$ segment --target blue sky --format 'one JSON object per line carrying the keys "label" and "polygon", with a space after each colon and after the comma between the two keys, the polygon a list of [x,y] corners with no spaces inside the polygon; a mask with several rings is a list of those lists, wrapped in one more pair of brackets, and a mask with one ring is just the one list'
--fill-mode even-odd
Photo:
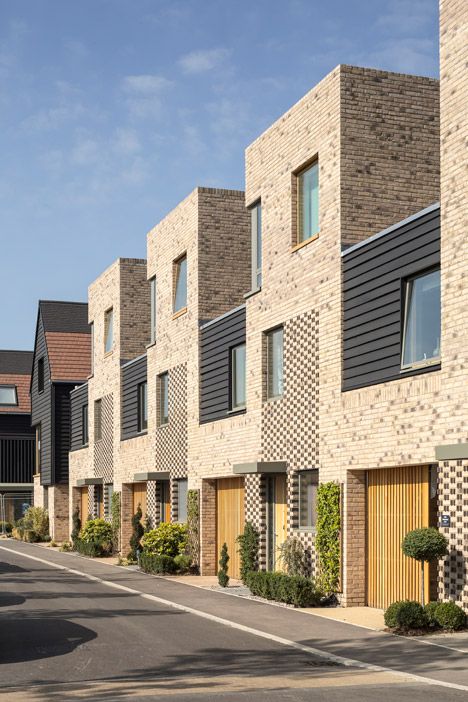
{"label": "blue sky", "polygon": [[234,2],[207,0],[0,0],[0,348],[32,348],[38,299],[86,300],[88,284],[118,256],[145,257],[145,233],[198,184],[243,189],[245,147],[337,64],[346,63],[434,76],[438,74],[438,0],[238,0]]}

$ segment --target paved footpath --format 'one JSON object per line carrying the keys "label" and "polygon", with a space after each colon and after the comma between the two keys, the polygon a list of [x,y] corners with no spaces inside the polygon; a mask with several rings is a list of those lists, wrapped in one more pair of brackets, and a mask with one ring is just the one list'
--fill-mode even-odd
{"label": "paved footpath", "polygon": [[217,699],[236,700],[262,700],[268,690],[268,700],[310,700],[310,690],[314,689],[314,700],[405,700],[468,699],[468,653],[440,646],[372,631],[294,610],[249,600],[148,575],[102,562],[10,540],[0,542],[0,661],[1,697],[11,700],[140,699],[148,696],[157,699],[189,700],[200,694],[203,700]]}

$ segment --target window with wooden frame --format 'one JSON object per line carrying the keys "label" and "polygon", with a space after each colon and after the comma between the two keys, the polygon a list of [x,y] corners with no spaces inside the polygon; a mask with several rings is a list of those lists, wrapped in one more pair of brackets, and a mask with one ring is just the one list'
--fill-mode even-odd
{"label": "window with wooden frame", "polygon": [[82,445],[84,446],[88,445],[89,441],[89,435],[88,412],[88,404],[82,405]]}
{"label": "window with wooden frame", "polygon": [[318,473],[318,469],[300,471],[298,475],[299,485],[299,528],[306,529],[315,528],[317,517],[317,505]]}
{"label": "window with wooden frame", "polygon": [[168,371],[158,376],[157,390],[158,392],[158,425],[161,426],[168,424],[168,400],[169,378]]}
{"label": "window with wooden frame", "polygon": [[102,399],[97,399],[94,404],[94,440],[99,442],[102,438]]}
{"label": "window with wooden frame", "polygon": [[317,158],[312,163],[295,174],[296,208],[296,240],[294,243],[298,246],[319,235],[319,163]]}
{"label": "window with wooden frame", "polygon": [[261,202],[259,201],[250,207],[251,223],[251,287],[252,291],[259,290],[262,284],[262,211]]}
{"label": "window with wooden frame", "polygon": [[231,395],[231,411],[233,411],[245,409],[246,403],[246,344],[241,345],[231,348],[230,357]]}
{"label": "window with wooden frame", "polygon": [[185,311],[187,307],[187,257],[185,253],[175,261],[173,265],[174,267],[173,277],[174,281],[173,306],[173,313],[176,314]]}
{"label": "window with wooden frame", "polygon": [[404,281],[404,298],[403,335],[401,361],[401,369],[404,370],[436,364],[440,362],[441,324],[441,307],[440,268],[419,274]]}
{"label": "window with wooden frame", "polygon": [[147,430],[148,422],[148,414],[147,391],[147,383],[146,381],[139,384],[137,389],[138,395],[138,424],[137,429],[139,433],[143,432]]}
{"label": "window with wooden frame", "polygon": [[105,354],[110,353],[113,349],[114,338],[113,329],[113,308],[109,308],[105,313],[104,324],[104,350]]}
{"label": "window with wooden frame", "polygon": [[283,327],[279,327],[266,333],[267,371],[266,376],[267,383],[266,392],[267,399],[273,399],[283,396]]}
{"label": "window with wooden frame", "polygon": [[156,340],[156,278],[155,276],[150,279],[150,339],[150,343],[154,343]]}

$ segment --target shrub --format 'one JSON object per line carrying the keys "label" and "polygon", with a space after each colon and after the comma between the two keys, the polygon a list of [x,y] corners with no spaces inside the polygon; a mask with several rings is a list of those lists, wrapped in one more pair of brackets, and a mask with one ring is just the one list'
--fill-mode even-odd
{"label": "shrub", "polygon": [[73,512],[72,517],[72,526],[71,539],[73,543],[78,539],[81,529],[81,523],[80,514],[78,505]]}
{"label": "shrub", "polygon": [[144,530],[143,526],[141,522],[142,518],[142,512],[141,507],[139,504],[137,510],[133,516],[131,521],[132,525],[132,535],[130,539],[130,546],[131,550],[129,556],[130,557],[136,560],[137,558],[137,552],[141,549],[142,545],[142,538],[144,534]]}
{"label": "shrub", "polygon": [[60,551],[63,552],[69,552],[73,550],[73,546],[72,543],[68,542],[64,542],[59,548]]}
{"label": "shrub", "polygon": [[31,543],[35,543],[41,540],[41,539],[38,533],[34,530],[25,528],[23,531],[23,535],[22,537],[25,542]]}
{"label": "shrub", "polygon": [[228,567],[228,563],[230,559],[228,552],[227,544],[225,542],[222,547],[220,555],[219,564],[220,568],[218,572],[218,582],[221,587],[227,587],[229,582]]}
{"label": "shrub", "polygon": [[177,568],[174,557],[161,554],[150,554],[144,551],[140,555],[139,563],[141,570],[147,573],[162,574],[171,574],[176,572]]}
{"label": "shrub", "polygon": [[340,535],[341,527],[341,511],[340,507],[341,497],[340,485],[333,482],[319,484],[317,492],[317,520],[315,546],[318,558],[319,585],[325,594],[330,594],[336,592],[339,586],[341,553]]}
{"label": "shrub", "polygon": [[12,523],[7,521],[0,521],[0,533],[2,533],[11,534],[13,527]]}
{"label": "shrub", "polygon": [[426,615],[428,626],[432,628],[437,628],[438,624],[435,615],[436,610],[439,605],[439,602],[429,602],[424,608]]}
{"label": "shrub", "polygon": [[113,533],[113,541],[114,551],[119,549],[120,536],[121,516],[121,497],[120,492],[113,492],[111,498],[111,521]]}
{"label": "shrub", "polygon": [[34,531],[40,537],[45,537],[49,532],[49,520],[47,511],[41,507],[32,507],[34,506],[28,508],[22,521],[25,529]]}
{"label": "shrub", "polygon": [[428,625],[428,620],[424,609],[421,604],[415,601],[404,600],[392,603],[387,609],[384,614],[384,620],[387,627],[395,629],[402,632],[407,632],[416,629],[425,629]]}
{"label": "shrub", "polygon": [[294,576],[299,575],[305,576],[306,572],[305,553],[303,545],[297,537],[290,537],[283,542],[280,547],[280,560],[284,566],[288,575]]}
{"label": "shrub", "polygon": [[434,527],[428,527],[412,530],[406,534],[401,545],[403,553],[408,557],[415,559],[421,563],[421,603],[424,607],[425,591],[425,587],[424,582],[425,578],[424,569],[424,563],[428,562],[441,558],[446,555],[448,542],[445,536]]}
{"label": "shrub", "polygon": [[438,625],[444,630],[453,631],[464,628],[466,624],[466,615],[463,609],[451,601],[447,602],[443,602],[437,603],[437,607],[435,608],[434,617]]}
{"label": "shrub", "polygon": [[[104,542],[90,541],[85,541],[80,538],[73,543],[73,549],[82,555],[90,557],[104,557],[110,555],[112,548],[111,541]],[[94,519],[89,521],[95,521]]]}
{"label": "shrub", "polygon": [[240,576],[243,583],[245,584],[248,573],[254,571],[258,571],[258,555],[260,535],[258,531],[251,522],[246,522],[244,528],[244,532],[236,538],[239,545],[240,563]]}
{"label": "shrub", "polygon": [[176,556],[173,559],[178,571],[179,572],[184,573],[190,570],[191,562],[191,556],[184,554],[180,554]]}
{"label": "shrub", "polygon": [[269,600],[274,600],[300,607],[316,606],[320,603],[321,594],[317,589],[313,580],[304,576],[298,575],[291,576],[286,573],[258,571],[249,573],[247,577],[247,584],[253,595],[259,596]]}
{"label": "shrub", "polygon": [[183,552],[186,546],[187,538],[187,526],[184,524],[163,522],[156,528],[151,530],[144,535],[141,541],[144,552],[149,555],[165,555],[173,558]]}
{"label": "shrub", "polygon": [[188,490],[187,499],[187,538],[186,553],[190,556],[191,560],[192,569],[198,570],[200,545],[199,530],[200,530],[199,519],[199,490]]}
{"label": "shrub", "polygon": [[98,518],[87,521],[82,529],[79,536],[80,540],[88,543],[92,542],[99,543],[112,543],[112,525],[101,518]]}
{"label": "shrub", "polygon": [[14,526],[12,530],[12,534],[13,538],[20,540],[22,540],[24,535],[25,530],[23,526]]}

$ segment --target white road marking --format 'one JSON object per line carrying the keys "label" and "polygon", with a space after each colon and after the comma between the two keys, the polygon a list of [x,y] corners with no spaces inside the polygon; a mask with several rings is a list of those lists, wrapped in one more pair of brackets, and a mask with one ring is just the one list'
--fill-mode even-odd
{"label": "white road marking", "polygon": [[204,619],[274,642],[347,667],[353,667],[375,672],[391,673],[399,677],[425,684],[437,686],[464,691],[468,691],[468,685],[464,685],[442,681],[378,665],[368,663],[330,653],[250,627],[230,621],[212,614],[153,595],[77,570],[13,549],[0,546],[1,550],[26,558],[87,579],[118,590],[139,596],[143,598]]}

